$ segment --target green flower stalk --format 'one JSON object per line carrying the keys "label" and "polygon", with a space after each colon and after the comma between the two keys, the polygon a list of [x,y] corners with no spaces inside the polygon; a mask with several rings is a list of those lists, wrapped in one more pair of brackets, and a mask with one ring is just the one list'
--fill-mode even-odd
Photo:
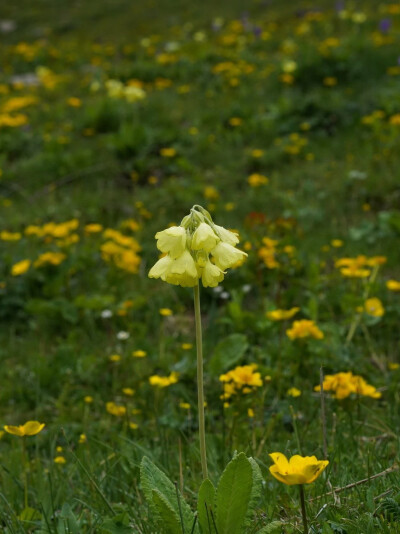
{"label": "green flower stalk", "polygon": [[207,479],[207,470],[204,403],[202,333],[200,302],[200,279],[204,287],[215,287],[223,280],[228,268],[239,266],[248,254],[236,248],[239,241],[237,234],[222,227],[214,224],[210,214],[201,206],[195,205],[179,226],[173,226],[155,234],[157,248],[164,254],[150,270],[148,276],[152,278],[159,278],[168,283],[185,287],[194,287],[194,303],[196,330],[197,362],[198,406],[200,453],[203,479]]}

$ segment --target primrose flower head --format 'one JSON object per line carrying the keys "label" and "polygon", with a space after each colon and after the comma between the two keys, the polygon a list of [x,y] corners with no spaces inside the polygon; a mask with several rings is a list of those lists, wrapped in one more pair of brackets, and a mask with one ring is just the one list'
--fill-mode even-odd
{"label": "primrose flower head", "polygon": [[287,485],[308,484],[314,482],[324,470],[329,463],[329,461],[325,460],[320,461],[314,456],[303,457],[299,455],[293,455],[289,461],[283,453],[271,453],[270,456],[274,463],[269,469],[272,475],[278,480]]}
{"label": "primrose flower head", "polygon": [[24,424],[19,426],[5,425],[4,430],[8,433],[22,437],[27,436],[32,436],[38,434],[45,427],[45,423],[40,423],[37,421],[29,421]]}
{"label": "primrose flower head", "polygon": [[151,269],[148,276],[152,278],[160,278],[165,282],[184,287],[195,287],[201,278],[204,287],[215,287],[224,279],[225,269],[239,265],[243,262],[247,254],[234,246],[240,241],[236,234],[220,226],[214,224],[210,215],[203,207],[195,205],[191,210],[190,214],[185,217],[179,226],[173,226],[156,234],[157,244],[158,249],[165,254]]}

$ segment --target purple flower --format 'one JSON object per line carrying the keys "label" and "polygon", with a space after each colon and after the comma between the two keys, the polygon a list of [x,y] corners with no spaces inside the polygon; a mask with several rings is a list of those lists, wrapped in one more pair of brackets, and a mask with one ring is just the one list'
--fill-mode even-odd
{"label": "purple flower", "polygon": [[255,36],[255,37],[259,38],[261,36],[262,32],[262,28],[259,26],[254,26],[253,28],[253,32]]}
{"label": "purple flower", "polygon": [[379,30],[383,33],[385,34],[389,32],[390,28],[391,28],[392,22],[390,18],[383,18],[379,23]]}
{"label": "purple flower", "polygon": [[335,8],[337,12],[341,12],[341,11],[345,10],[345,2],[343,0],[341,1],[337,1],[335,7]]}

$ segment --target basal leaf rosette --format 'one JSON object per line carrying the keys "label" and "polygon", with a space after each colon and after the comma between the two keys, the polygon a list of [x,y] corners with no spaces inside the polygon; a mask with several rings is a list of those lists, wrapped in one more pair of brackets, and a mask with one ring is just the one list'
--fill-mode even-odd
{"label": "basal leaf rosette", "polygon": [[179,226],[173,226],[157,233],[155,237],[157,241],[157,248],[164,254],[151,269],[148,276],[152,278],[159,278],[168,283],[185,287],[193,287],[197,285],[200,278],[204,287],[216,287],[224,278],[227,269],[241,264],[248,254],[236,248],[239,241],[237,234],[220,226],[214,224],[210,214],[200,206],[194,206],[191,210],[189,215],[184,218]]}

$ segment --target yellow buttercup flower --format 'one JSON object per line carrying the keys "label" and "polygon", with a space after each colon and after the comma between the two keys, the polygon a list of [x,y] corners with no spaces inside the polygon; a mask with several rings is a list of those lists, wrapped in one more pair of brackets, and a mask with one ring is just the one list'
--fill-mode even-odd
{"label": "yellow buttercup flower", "polygon": [[314,456],[309,456],[303,457],[299,455],[293,455],[289,461],[283,453],[271,453],[269,455],[274,463],[269,469],[271,474],[278,480],[287,485],[308,484],[314,482],[330,462],[327,460],[319,460]]}
{"label": "yellow buttercup flower", "polygon": [[323,339],[324,335],[322,331],[318,327],[313,320],[305,320],[294,321],[291,328],[286,331],[287,336],[292,340],[300,338],[304,338],[311,337],[315,339]]}
{"label": "yellow buttercup flower", "polygon": [[256,364],[249,364],[251,365],[238,366],[219,377],[219,380],[224,383],[224,391],[221,397],[223,400],[227,400],[232,396],[238,393],[248,394],[255,390],[251,388],[260,387],[264,384],[263,383],[260,372],[256,372],[257,366]]}
{"label": "yellow buttercup flower", "polygon": [[365,301],[364,310],[368,315],[375,317],[381,317],[385,314],[385,310],[380,299],[373,297],[375,298],[370,298]]}
{"label": "yellow buttercup flower", "polygon": [[149,377],[149,381],[150,385],[155,386],[153,387],[163,388],[167,387],[178,382],[178,373],[174,372],[173,372],[168,376],[164,376],[154,375]]}
{"label": "yellow buttercup flower", "polygon": [[147,352],[143,350],[139,349],[132,352],[132,356],[139,358],[142,358],[147,356]]}
{"label": "yellow buttercup flower", "polygon": [[19,276],[23,274],[29,270],[31,264],[31,260],[27,259],[25,259],[13,265],[11,271],[12,276]]}
{"label": "yellow buttercup flower", "polygon": [[269,180],[266,176],[256,173],[254,173],[249,176],[247,180],[249,185],[252,187],[258,187],[266,184],[270,181]]}
{"label": "yellow buttercup flower", "polygon": [[[381,398],[381,394],[374,386],[370,385],[360,376],[351,374],[353,372],[340,372],[333,375],[325,375],[323,383],[323,391],[331,391],[336,399],[341,400],[346,398],[353,394],[360,396],[366,396],[377,399]],[[317,392],[321,390],[320,384],[313,389]]]}
{"label": "yellow buttercup flower", "polygon": [[389,280],[386,282],[386,286],[388,290],[396,292],[400,291],[400,281],[393,280]]}
{"label": "yellow buttercup flower", "polygon": [[106,404],[106,408],[107,412],[118,417],[124,416],[126,413],[126,407],[121,405],[119,405],[113,402],[107,402]]}
{"label": "yellow buttercup flower", "polygon": [[46,424],[35,421],[29,421],[24,424],[19,426],[5,425],[4,429],[7,433],[23,437],[24,436],[32,436],[37,434],[42,431]]}
{"label": "yellow buttercup flower", "polygon": [[280,321],[289,319],[293,317],[300,309],[299,307],[294,307],[288,310],[279,309],[266,312],[266,317],[271,320],[276,321]]}

